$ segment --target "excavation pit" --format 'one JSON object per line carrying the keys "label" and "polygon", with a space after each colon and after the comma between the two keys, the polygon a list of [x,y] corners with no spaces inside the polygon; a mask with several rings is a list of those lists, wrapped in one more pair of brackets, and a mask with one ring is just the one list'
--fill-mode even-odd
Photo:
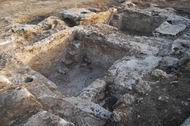
{"label": "excavation pit", "polygon": [[[52,81],[58,86],[58,90],[66,96],[78,96],[82,90],[88,86],[97,79],[102,79],[104,76],[107,70],[113,63],[115,61],[123,56],[125,52],[121,49],[105,42],[102,42],[105,40],[100,40],[100,37],[94,37],[90,35],[70,35],[69,39],[64,40],[60,39],[53,42],[49,42],[52,44],[42,47],[44,48],[36,48],[35,51],[35,56],[27,63],[36,71],[40,73]],[[29,55],[32,53],[29,51],[28,54]],[[58,45],[55,44],[57,41]],[[32,52],[33,56],[34,52]],[[46,49],[43,51],[41,50]]]}
{"label": "excavation pit", "polygon": [[128,34],[134,35],[145,36],[153,36],[153,34],[156,28],[160,26],[166,19],[166,17],[159,12],[155,11],[147,10],[137,10],[133,9],[135,10],[128,10],[124,11],[121,15],[120,22],[120,30]]}
{"label": "excavation pit", "polygon": [[129,11],[125,11],[123,14],[121,24],[121,30],[129,34],[138,35],[152,36],[155,29],[161,25],[165,19],[165,18],[160,16],[159,13],[154,13],[148,14],[150,13],[145,13]]}

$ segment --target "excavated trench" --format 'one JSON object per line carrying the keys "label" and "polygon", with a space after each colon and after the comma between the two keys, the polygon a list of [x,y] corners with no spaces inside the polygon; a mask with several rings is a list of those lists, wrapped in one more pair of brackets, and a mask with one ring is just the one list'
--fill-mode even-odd
{"label": "excavated trench", "polygon": [[166,19],[166,17],[159,15],[159,12],[142,12],[138,11],[124,10],[126,11],[119,13],[121,14],[115,15],[113,18],[113,22],[112,20],[111,25],[118,27],[121,31],[125,33],[130,35],[147,36],[151,36],[155,35],[153,34],[156,28],[160,26]]}
{"label": "excavated trench", "polygon": [[83,89],[88,86],[97,79],[102,79],[106,73],[107,69],[112,65],[114,61],[124,56],[125,51],[104,42],[97,37],[82,35],[80,33],[75,35],[72,39],[62,42],[59,46],[55,46],[47,51],[48,52],[38,53],[28,64],[36,71],[37,71],[52,81],[58,86],[58,90],[62,92],[66,96],[78,96]]}
{"label": "excavated trench", "polygon": [[150,16],[138,13],[132,12],[124,12],[122,19],[122,20],[121,24],[122,22],[121,30],[128,33],[132,34],[141,35],[151,36],[154,31],[162,22],[163,24],[164,18],[161,17],[156,14],[154,14]]}
{"label": "excavated trench", "polygon": [[[135,84],[134,88],[127,92],[120,90],[117,85],[104,79],[108,69],[111,67],[116,67],[116,74],[120,73],[125,80],[130,80],[130,76],[135,77],[141,76],[141,67],[145,67],[146,63],[145,60],[140,58],[140,56],[134,59],[128,59],[132,61],[132,65],[125,65],[131,62],[123,62],[123,67],[121,67],[122,72],[119,70],[121,63],[118,67],[112,64],[117,60],[127,55],[125,53],[130,53],[134,56],[142,53],[140,49],[142,49],[147,46],[144,51],[150,52],[147,48],[152,47],[162,41],[150,39],[145,36],[153,36],[155,29],[161,25],[166,19],[155,13],[151,15],[134,12],[123,12],[121,18],[117,17],[116,18],[120,23],[119,27],[121,31],[128,34],[132,34],[131,36],[116,36],[121,32],[109,34],[109,31],[103,32],[104,27],[91,29],[92,27],[85,26],[85,30],[80,27],[74,27],[71,29],[66,28],[57,30],[52,28],[52,25],[47,25],[47,29],[45,29],[43,33],[33,33],[29,38],[25,38],[28,42],[33,42],[27,45],[20,51],[19,49],[16,53],[20,54],[19,59],[23,59],[24,63],[29,65],[31,68],[40,73],[57,85],[57,89],[66,97],[64,100],[65,104],[72,103],[74,107],[78,107],[88,115],[93,114],[98,118],[100,117],[96,113],[101,114],[94,104],[96,104],[110,113],[110,116],[104,120],[104,126],[125,125],[156,125],[164,125],[169,126],[178,125],[182,123],[184,119],[188,117],[189,113],[188,105],[189,103],[189,93],[187,89],[189,89],[189,73],[189,65],[183,70],[181,75],[177,75],[175,79],[165,78],[167,79],[162,81],[158,75],[153,79],[161,81],[158,83],[154,83],[151,77],[145,72],[147,75],[147,83],[142,82],[143,87],[139,87]],[[36,76],[27,76],[24,79],[24,83],[28,83],[25,85],[31,85],[30,81],[36,83],[35,78],[36,77],[40,80],[42,78]],[[75,116],[70,119],[74,115],[63,117],[72,122],[81,123]],[[40,17],[28,23],[37,25],[45,17]],[[138,36],[143,35],[140,43],[134,36]],[[163,68],[166,72],[166,76],[169,76],[169,72]],[[150,83],[155,85],[145,85],[148,83],[150,78]],[[145,68],[145,70],[153,69],[150,64],[150,68]],[[114,37],[118,37],[118,41],[114,41]],[[94,125],[98,125],[99,121],[95,121]],[[122,68],[131,66],[132,68],[125,69]],[[82,114],[81,118],[87,119]],[[113,92],[116,93],[121,96],[114,95]],[[87,106],[89,109],[82,110]],[[127,60],[126,59],[118,61],[121,62]],[[50,84],[47,79],[45,83]],[[157,46],[155,46],[154,50],[157,50]],[[64,109],[66,106],[60,106]],[[143,47],[140,48],[142,42]],[[133,63],[135,67],[133,71]],[[138,85],[141,86],[139,80]],[[75,113],[75,109],[71,112]],[[106,113],[102,116],[106,117]],[[27,33],[22,33],[27,36]],[[126,47],[122,48],[127,43]],[[136,101],[132,99],[134,99],[139,99]],[[121,86],[122,89],[126,88]],[[125,37],[127,42],[125,43]],[[148,62],[152,62],[149,59]],[[68,20],[69,23],[73,24]],[[117,81],[114,80],[113,83]],[[116,114],[118,113],[122,116]],[[145,90],[146,96],[144,93]]]}

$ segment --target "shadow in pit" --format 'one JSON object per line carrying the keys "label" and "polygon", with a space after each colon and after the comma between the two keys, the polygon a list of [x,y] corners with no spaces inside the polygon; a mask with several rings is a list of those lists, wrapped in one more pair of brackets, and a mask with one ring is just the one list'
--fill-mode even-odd
{"label": "shadow in pit", "polygon": [[[64,41],[57,40],[59,44],[54,44],[57,42],[51,42],[50,45],[47,45],[48,47],[39,48],[39,50],[36,50],[36,55],[30,60],[28,64],[36,71],[37,71],[52,81],[58,86],[58,90],[62,92],[66,96],[77,96],[82,90],[84,88],[91,84],[94,80],[103,78],[107,70],[117,59],[121,58],[125,55],[126,51],[110,44],[106,44],[103,40],[97,39],[92,39],[99,37],[85,36],[87,35],[81,36],[74,35],[74,38]],[[44,48],[44,51],[40,50]]]}

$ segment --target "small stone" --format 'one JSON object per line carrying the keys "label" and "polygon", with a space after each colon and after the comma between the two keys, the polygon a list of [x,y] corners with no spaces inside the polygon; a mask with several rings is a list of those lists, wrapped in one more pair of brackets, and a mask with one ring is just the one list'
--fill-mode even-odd
{"label": "small stone", "polygon": [[178,81],[173,81],[169,83],[172,84],[175,85],[173,84],[178,84]]}
{"label": "small stone", "polygon": [[5,76],[4,75],[0,75],[0,89],[4,88],[5,87],[12,85],[11,84],[10,80]]}
{"label": "small stone", "polygon": [[135,101],[135,96],[132,95],[127,93],[128,94],[123,95],[119,100],[118,102],[120,103],[124,103],[126,105],[132,105]]}
{"label": "small stone", "polygon": [[156,69],[152,71],[152,75],[153,79],[160,80],[161,79],[168,78],[168,77],[167,73],[162,70],[158,69]]}
{"label": "small stone", "polygon": [[144,81],[140,80],[142,81],[138,81],[140,82],[134,86],[134,89],[139,93],[145,94],[150,91],[151,91],[151,88],[148,82]]}
{"label": "small stone", "polygon": [[169,98],[168,96],[159,96],[158,99],[159,101],[168,102]]}
{"label": "small stone", "polygon": [[66,59],[62,61],[64,64],[65,65],[70,65],[74,62],[70,59]]}
{"label": "small stone", "polygon": [[178,67],[179,59],[174,57],[166,56],[168,57],[163,57],[159,64],[160,67],[162,68],[166,68],[170,67],[177,68]]}
{"label": "small stone", "polygon": [[63,74],[67,74],[69,70],[66,66],[60,66],[57,71],[59,72],[57,73]]}

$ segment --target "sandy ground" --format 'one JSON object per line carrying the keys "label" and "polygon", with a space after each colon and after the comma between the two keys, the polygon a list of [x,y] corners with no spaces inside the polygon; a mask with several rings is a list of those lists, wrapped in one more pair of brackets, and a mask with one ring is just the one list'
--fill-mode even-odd
{"label": "sandy ground", "polygon": [[103,6],[112,0],[1,0],[0,2],[0,6],[1,10],[0,13],[1,17],[7,16],[12,17],[29,16],[44,15],[48,14],[53,13],[64,8],[79,7],[83,6],[87,7],[96,6]]}
{"label": "sandy ground", "polygon": [[[96,7],[100,8],[105,9],[114,1],[112,0],[0,0],[0,42],[4,41],[4,37],[9,33],[12,26],[12,24],[19,23],[26,23],[40,19],[38,20],[40,20],[49,16],[57,14],[59,12],[64,9],[76,7],[88,7],[86,8],[92,7]],[[0,50],[1,52],[1,48]]]}
{"label": "sandy ground", "polygon": [[103,8],[107,6],[112,1],[114,0],[0,0],[0,34],[4,32],[5,32],[5,28],[9,23],[7,22],[7,18],[8,20],[12,20],[15,22],[22,23],[29,22],[29,21],[34,19],[39,16],[46,16],[51,15],[62,10],[66,8],[81,7],[99,7]]}

